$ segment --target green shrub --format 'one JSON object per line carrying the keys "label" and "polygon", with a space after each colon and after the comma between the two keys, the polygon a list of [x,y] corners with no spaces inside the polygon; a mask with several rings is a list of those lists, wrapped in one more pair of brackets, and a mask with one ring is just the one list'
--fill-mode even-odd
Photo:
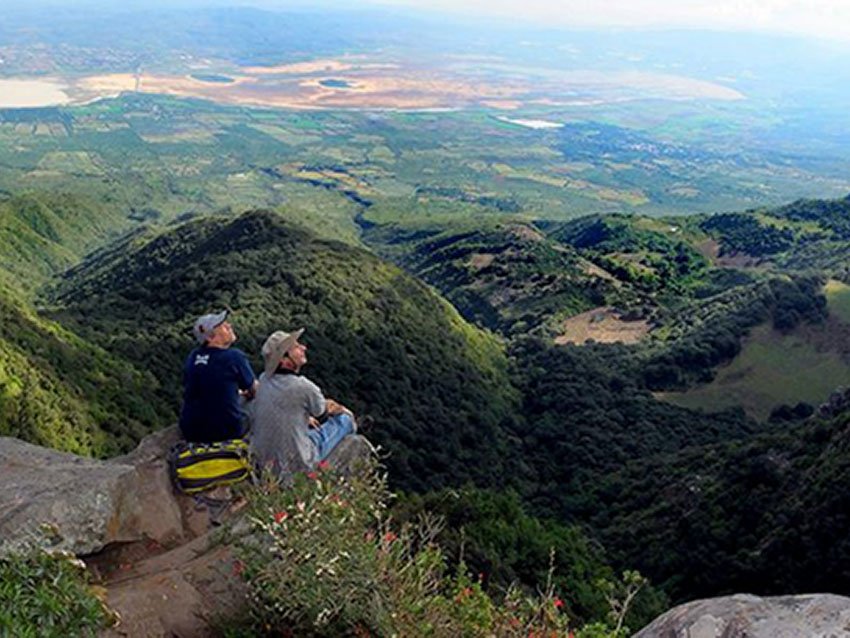
{"label": "green shrub", "polygon": [[69,553],[32,550],[25,553],[9,555],[0,559],[0,636],[11,636],[17,638],[65,638],[79,636],[94,636],[98,629],[105,627],[111,621],[111,613],[88,585],[84,564]]}
{"label": "green shrub", "polygon": [[[258,634],[310,636],[432,636],[436,637],[517,636],[569,636],[567,605],[555,594],[551,569],[544,588],[533,595],[516,586],[509,587],[502,600],[494,601],[483,589],[480,580],[471,578],[462,562],[455,575],[447,573],[444,555],[434,541],[442,522],[425,514],[415,523],[396,528],[386,512],[391,497],[384,475],[372,467],[346,478],[324,469],[295,477],[293,486],[283,486],[269,477],[251,492],[251,517],[257,532],[239,546],[237,568],[250,587],[250,628]],[[587,635],[613,637],[621,634],[610,632]]]}

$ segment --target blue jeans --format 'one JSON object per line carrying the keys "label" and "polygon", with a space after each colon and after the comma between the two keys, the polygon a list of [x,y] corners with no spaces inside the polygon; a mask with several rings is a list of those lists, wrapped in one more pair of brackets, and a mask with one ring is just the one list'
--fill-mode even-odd
{"label": "blue jeans", "polygon": [[322,424],[320,428],[308,430],[308,435],[315,445],[318,452],[318,461],[323,461],[340,442],[346,436],[355,432],[355,427],[353,419],[350,415],[343,413],[329,418]]}

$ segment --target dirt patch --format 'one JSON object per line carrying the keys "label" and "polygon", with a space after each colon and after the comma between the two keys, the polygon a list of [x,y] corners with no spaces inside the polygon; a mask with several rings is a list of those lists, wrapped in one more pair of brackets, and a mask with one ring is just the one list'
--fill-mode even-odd
{"label": "dirt patch", "polygon": [[301,74],[335,72],[346,71],[353,68],[353,64],[333,59],[325,59],[267,67],[261,66],[244,67],[242,70],[251,75]]}
{"label": "dirt patch", "polygon": [[616,277],[606,270],[591,262],[583,259],[581,265],[583,272],[591,276],[607,280],[615,283],[618,285],[621,283]]}
{"label": "dirt patch", "polygon": [[620,314],[610,307],[600,307],[575,316],[565,321],[562,326],[562,334],[555,338],[555,344],[562,345],[570,343],[580,345],[591,339],[601,343],[611,343],[620,342],[626,344],[636,344],[650,332],[651,326],[647,320],[627,321],[623,320]]}
{"label": "dirt patch", "polygon": [[523,106],[523,102],[516,100],[482,100],[481,104],[486,107],[503,110],[515,110]]}
{"label": "dirt patch", "polygon": [[539,242],[544,240],[544,235],[539,231],[527,225],[519,224],[521,225],[515,225],[510,227],[509,231],[512,236],[520,239]]}
{"label": "dirt patch", "polygon": [[495,255],[487,253],[478,253],[471,256],[469,262],[470,266],[478,270],[485,268],[491,264],[495,260]]}
{"label": "dirt patch", "polygon": [[707,239],[696,244],[694,247],[700,254],[714,263],[719,256],[720,252],[720,245],[715,239]]}
{"label": "dirt patch", "polygon": [[747,268],[756,268],[764,266],[767,262],[765,260],[742,253],[732,253],[719,256],[714,260],[715,265],[719,267],[744,269]]}

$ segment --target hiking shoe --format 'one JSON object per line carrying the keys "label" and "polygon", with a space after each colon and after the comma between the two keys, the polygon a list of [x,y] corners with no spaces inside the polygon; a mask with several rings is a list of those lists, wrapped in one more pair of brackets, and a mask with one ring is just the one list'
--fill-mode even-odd
{"label": "hiking shoe", "polygon": [[373,428],[375,423],[375,419],[370,415],[361,415],[356,421],[356,434],[363,434],[367,432]]}

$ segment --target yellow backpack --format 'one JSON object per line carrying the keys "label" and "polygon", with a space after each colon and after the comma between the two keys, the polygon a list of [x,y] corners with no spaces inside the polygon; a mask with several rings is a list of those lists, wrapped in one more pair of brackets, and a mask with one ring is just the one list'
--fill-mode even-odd
{"label": "yellow backpack", "polygon": [[172,479],[177,489],[186,494],[196,494],[217,487],[239,482],[251,476],[252,466],[248,443],[240,438],[221,442],[209,443],[197,443],[179,442],[172,448],[170,458],[170,467]]}

